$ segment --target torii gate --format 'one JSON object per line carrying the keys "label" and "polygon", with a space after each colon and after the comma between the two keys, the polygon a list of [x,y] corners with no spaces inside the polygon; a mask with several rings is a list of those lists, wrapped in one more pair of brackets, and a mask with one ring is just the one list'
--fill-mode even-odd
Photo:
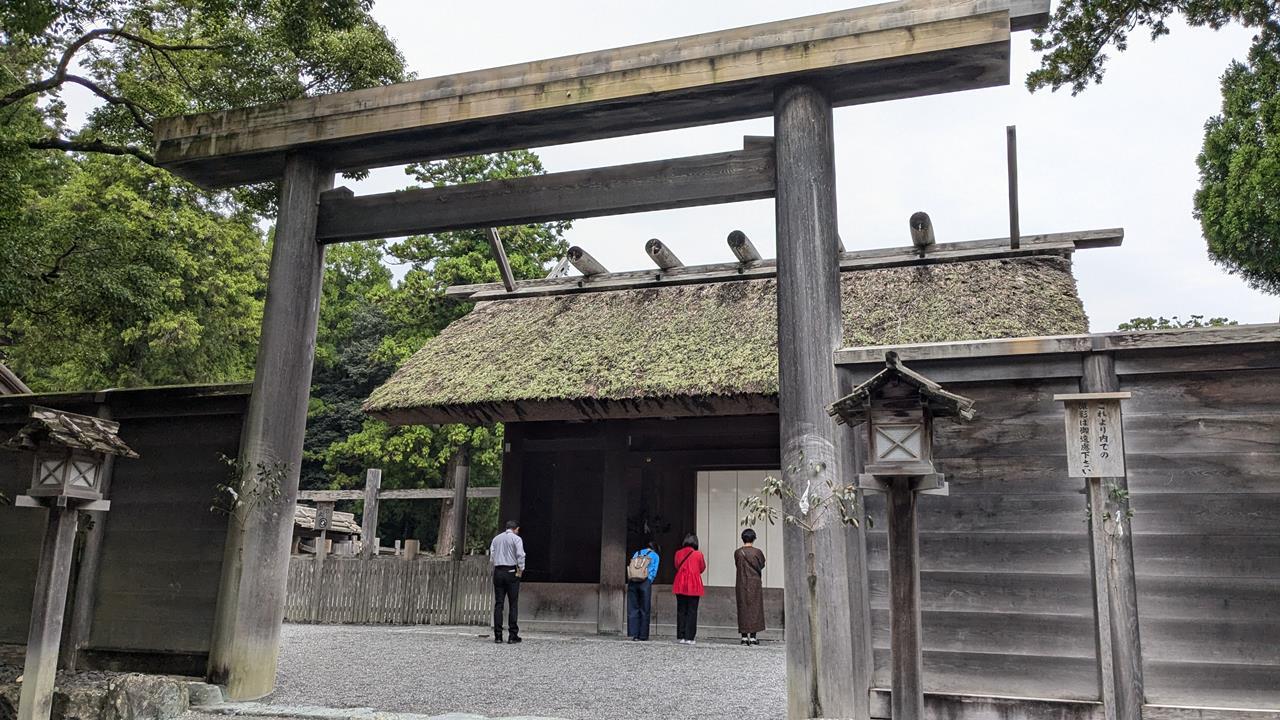
{"label": "torii gate", "polygon": [[[1003,85],[1009,82],[1010,34],[1047,20],[1049,0],[903,0],[890,3],[622,48],[238,110],[165,119],[156,124],[158,164],[208,189],[272,180],[283,180],[255,380],[242,443],[248,484],[260,463],[287,467],[274,513],[258,511],[232,519],[226,552],[208,675],[235,699],[261,698],[274,688],[293,508],[297,496],[325,243],[460,228],[476,228],[776,197],[781,443],[785,481],[798,491],[853,477],[854,447],[827,417],[826,404],[841,394],[831,356],[841,342],[839,273],[832,107]],[[836,521],[809,533],[789,524],[785,530],[788,716],[867,717],[872,658],[864,538]],[[751,143],[742,151],[467,186],[362,197],[331,188],[335,172],[770,116],[775,118],[774,143]],[[618,580],[602,560],[602,586]],[[818,568],[815,588],[808,589],[808,564]]]}

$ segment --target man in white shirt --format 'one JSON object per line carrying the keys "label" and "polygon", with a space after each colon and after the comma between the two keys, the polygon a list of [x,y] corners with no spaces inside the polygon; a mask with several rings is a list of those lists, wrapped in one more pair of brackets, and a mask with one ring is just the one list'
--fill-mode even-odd
{"label": "man in white shirt", "polygon": [[505,531],[492,538],[489,554],[494,573],[493,579],[494,589],[494,627],[495,643],[503,644],[503,633],[502,620],[504,601],[509,601],[508,626],[508,644],[514,644],[522,642],[518,629],[518,598],[520,582],[525,566],[525,552],[522,540],[519,535],[520,527],[517,521],[511,520],[506,523]]}

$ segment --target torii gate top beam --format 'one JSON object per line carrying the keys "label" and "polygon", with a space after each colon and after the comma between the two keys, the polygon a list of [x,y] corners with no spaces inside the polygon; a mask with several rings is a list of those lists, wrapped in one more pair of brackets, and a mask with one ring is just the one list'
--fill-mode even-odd
{"label": "torii gate top beam", "polygon": [[860,8],[603,51],[241,109],[163,119],[156,124],[158,164],[205,187],[222,187],[280,178],[288,151],[316,150],[337,170],[352,170],[461,155],[563,143],[759,117],[772,114],[774,90],[797,79],[821,88],[837,106],[1002,85],[1009,82],[1009,34],[1046,20],[1050,0],[901,0]]}

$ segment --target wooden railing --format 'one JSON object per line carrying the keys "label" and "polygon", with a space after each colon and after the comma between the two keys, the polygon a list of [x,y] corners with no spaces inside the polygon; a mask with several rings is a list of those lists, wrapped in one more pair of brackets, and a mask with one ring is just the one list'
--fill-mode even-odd
{"label": "wooden railing", "polygon": [[285,620],[292,622],[374,624],[439,624],[486,625],[491,621],[492,598],[492,578],[487,556],[467,557],[460,561],[429,558],[410,560],[399,557],[368,557],[327,556],[316,577],[314,556],[294,556],[290,558]]}

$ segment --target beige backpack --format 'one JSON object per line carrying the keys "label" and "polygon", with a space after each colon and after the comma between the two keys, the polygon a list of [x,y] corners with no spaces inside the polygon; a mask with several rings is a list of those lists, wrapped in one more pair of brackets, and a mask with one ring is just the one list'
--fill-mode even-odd
{"label": "beige backpack", "polygon": [[645,554],[639,554],[632,557],[627,566],[627,582],[643,582],[649,580],[649,570],[651,559],[649,555]]}

